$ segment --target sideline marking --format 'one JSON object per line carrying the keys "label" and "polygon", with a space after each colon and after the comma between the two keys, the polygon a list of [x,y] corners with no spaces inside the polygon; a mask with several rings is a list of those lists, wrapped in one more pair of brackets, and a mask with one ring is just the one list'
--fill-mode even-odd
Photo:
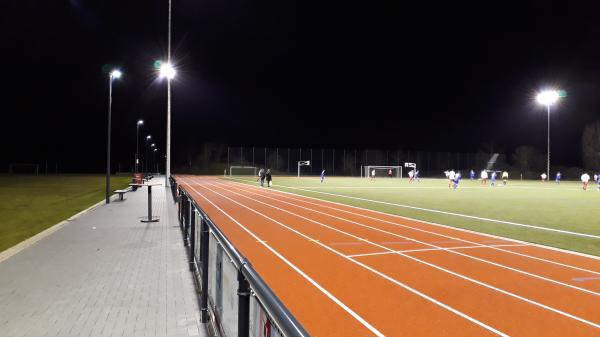
{"label": "sideline marking", "polygon": [[[309,199],[355,209],[388,216],[434,226],[467,233],[504,240],[509,241],[522,243],[529,246],[560,252],[566,254],[574,255],[596,260],[600,260],[600,256],[597,256],[579,252],[540,244],[492,234],[467,229],[409,217],[391,213],[387,213],[380,211],[362,207],[355,206],[343,203],[285,191],[271,189],[270,191],[291,195],[301,198]],[[537,257],[508,250],[495,248],[501,251],[555,264],[579,270],[586,271],[600,275],[600,272],[590,270]],[[244,186],[254,188],[253,181],[235,178],[227,178],[225,181]],[[400,226],[451,238],[453,238],[443,234],[432,232],[402,224],[395,223],[387,220],[379,219],[381,221]],[[325,207],[369,218],[373,218],[369,216],[331,207],[332,206],[321,205]],[[469,242],[468,240],[455,238],[464,242]],[[279,185],[285,188],[294,189],[294,187],[290,187]],[[318,191],[308,191],[318,193]],[[311,202],[303,201],[309,203]]]}
{"label": "sideline marking", "polygon": [[[506,337],[510,337],[510,336],[492,327],[445,304],[398,281],[354,259],[347,257],[340,252],[330,247],[319,242],[317,242],[320,246],[372,272],[393,283],[398,285],[407,290],[426,299],[427,300],[440,306],[472,322],[500,336]],[[259,215],[264,217],[281,226],[301,236],[310,240],[311,238],[306,235],[295,230],[287,226],[282,223],[256,211],[217,192],[207,189],[219,195]],[[254,234],[245,228],[229,215],[216,206],[214,206],[231,219],[237,223],[249,233],[254,236]],[[189,187],[204,198],[208,200],[195,189],[188,184]],[[297,272],[302,272],[298,268]],[[277,251],[271,250],[275,253]],[[210,200],[209,202],[214,205]]]}
{"label": "sideline marking", "polygon": [[[595,323],[552,307],[510,292],[496,287],[481,281],[476,280],[464,275],[452,271],[439,266],[402,253],[396,252],[396,254],[403,256],[407,258],[445,272],[455,276],[501,293],[508,296],[513,297],[533,305],[572,319],[591,326],[600,329],[600,324]],[[316,221],[272,205],[252,199],[253,201],[258,202],[314,223],[362,241],[363,239],[356,235],[351,234]],[[285,227],[304,236],[305,235],[253,209],[215,191],[209,188],[205,187],[204,188],[229,200],[243,207]],[[386,247],[375,243],[370,243],[385,250],[394,251]],[[251,199],[251,198],[229,190],[222,188],[227,191],[241,196],[247,199]],[[323,247],[332,250],[332,248],[319,243]],[[593,292],[586,289],[582,289],[580,290],[593,293]],[[355,261],[354,259],[341,255],[345,258]],[[573,288],[578,288],[574,286],[570,286]],[[212,184],[206,184],[213,186]]]}

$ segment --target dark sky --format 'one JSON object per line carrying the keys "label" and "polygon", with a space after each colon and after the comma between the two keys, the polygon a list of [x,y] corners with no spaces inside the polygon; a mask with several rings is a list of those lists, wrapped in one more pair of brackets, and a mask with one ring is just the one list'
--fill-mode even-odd
{"label": "dark sky", "polygon": [[[532,101],[536,91],[551,84],[567,90],[568,95],[552,113],[553,160],[568,165],[580,165],[580,136],[585,123],[600,119],[600,28],[597,9],[574,2],[521,2],[515,5],[485,2],[478,6],[450,2],[443,6],[431,2],[386,4],[377,2],[173,0],[173,55],[179,73],[173,84],[173,160],[180,161],[206,140],[231,145],[384,148],[462,152],[475,151],[492,142],[499,151],[511,152],[519,144],[532,144],[545,151],[546,127],[545,110]],[[125,76],[114,84],[113,117],[114,161],[126,165],[133,160],[136,118],[147,120],[145,130],[154,136],[160,149],[165,150],[166,84],[157,80],[152,65],[155,59],[166,58],[167,0],[66,0],[60,1],[0,0],[0,35],[3,47],[0,56],[3,72],[0,110],[4,116],[1,130],[5,150],[0,163],[59,161],[67,170],[102,171],[105,158],[108,75],[101,70],[104,64],[119,65]]]}

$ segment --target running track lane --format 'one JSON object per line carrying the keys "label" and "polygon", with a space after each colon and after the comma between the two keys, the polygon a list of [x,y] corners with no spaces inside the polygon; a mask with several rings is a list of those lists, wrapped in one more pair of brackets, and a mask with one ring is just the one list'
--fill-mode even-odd
{"label": "running track lane", "polygon": [[[376,334],[392,336],[479,336],[494,335],[527,336],[600,336],[598,327],[600,303],[594,287],[585,285],[599,281],[573,281],[570,276],[593,277],[595,271],[600,270],[600,261],[584,257],[538,247],[491,247],[506,242],[501,239],[410,220],[344,205],[209,178],[191,177],[178,177],[179,181],[250,261],[278,295],[308,330],[315,336],[362,336]],[[301,270],[330,295],[326,295],[244,231],[232,219],[245,226]],[[406,248],[403,243],[430,250],[402,253],[393,253]],[[348,258],[347,255],[382,252],[386,254]],[[471,250],[445,250],[457,246],[471,246]],[[558,259],[545,259],[560,254]],[[526,269],[531,263],[533,270]]]}

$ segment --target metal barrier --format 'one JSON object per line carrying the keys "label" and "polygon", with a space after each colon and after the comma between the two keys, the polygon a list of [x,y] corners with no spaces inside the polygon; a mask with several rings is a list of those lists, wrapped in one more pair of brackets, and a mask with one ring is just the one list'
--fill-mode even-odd
{"label": "metal barrier", "polygon": [[176,179],[170,177],[173,198],[178,205],[178,216],[189,261],[190,270],[194,273],[196,284],[200,291],[201,323],[209,323],[210,331],[215,335],[225,337],[303,337],[309,335],[268,286],[248,261],[198,205],[185,189],[178,185]]}

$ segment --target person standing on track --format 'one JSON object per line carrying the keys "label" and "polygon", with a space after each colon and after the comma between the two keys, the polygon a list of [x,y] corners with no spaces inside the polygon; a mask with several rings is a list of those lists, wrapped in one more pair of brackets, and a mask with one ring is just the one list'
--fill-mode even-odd
{"label": "person standing on track", "polygon": [[325,169],[323,169],[320,176],[320,182],[323,183],[324,181],[325,175],[325,171],[326,173]]}
{"label": "person standing on track", "polygon": [[265,173],[267,183],[267,187],[271,187],[272,183],[272,177],[270,169],[267,169],[266,174]]}
{"label": "person standing on track", "polygon": [[561,178],[562,176],[560,172],[557,172],[556,175],[555,180],[556,184],[560,184]]}
{"label": "person standing on track", "polygon": [[488,174],[486,170],[482,170],[480,175],[481,179],[481,183],[482,185],[486,185],[487,184]]}
{"label": "person standing on track", "polygon": [[260,186],[263,187],[264,187],[265,173],[264,169],[261,168],[258,175],[258,180],[260,180]]}
{"label": "person standing on track", "polygon": [[492,171],[491,176],[491,185],[489,186],[495,187],[497,175],[498,174],[494,171]]}

